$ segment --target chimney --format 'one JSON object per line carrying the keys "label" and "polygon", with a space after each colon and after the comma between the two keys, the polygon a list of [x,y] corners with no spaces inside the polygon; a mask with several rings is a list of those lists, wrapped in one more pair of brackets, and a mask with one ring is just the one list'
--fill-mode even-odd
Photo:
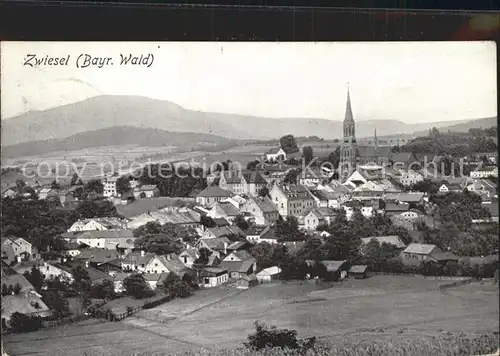
{"label": "chimney", "polygon": [[144,257],[145,255],[145,251],[143,250],[141,250],[141,257]]}

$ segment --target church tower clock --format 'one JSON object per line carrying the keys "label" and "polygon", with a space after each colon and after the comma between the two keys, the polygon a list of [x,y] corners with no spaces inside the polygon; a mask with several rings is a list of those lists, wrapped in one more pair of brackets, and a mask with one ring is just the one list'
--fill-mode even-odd
{"label": "church tower clock", "polygon": [[357,157],[357,147],[355,135],[355,124],[352,112],[349,87],[348,86],[346,108],[344,121],[343,122],[343,138],[342,143],[340,149],[340,172],[339,177],[342,182],[346,182],[345,181],[349,176],[356,169]]}

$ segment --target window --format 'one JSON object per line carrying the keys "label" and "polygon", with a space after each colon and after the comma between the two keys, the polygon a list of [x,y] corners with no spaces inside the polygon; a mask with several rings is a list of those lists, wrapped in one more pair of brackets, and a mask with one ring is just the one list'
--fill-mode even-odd
{"label": "window", "polygon": [[205,278],[205,284],[209,284],[209,278]]}
{"label": "window", "polygon": [[156,263],[153,265],[156,267],[159,265]]}

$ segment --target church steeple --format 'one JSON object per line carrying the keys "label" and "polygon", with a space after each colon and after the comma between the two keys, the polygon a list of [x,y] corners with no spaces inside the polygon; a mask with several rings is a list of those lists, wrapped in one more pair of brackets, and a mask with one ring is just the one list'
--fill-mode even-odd
{"label": "church steeple", "polygon": [[349,83],[348,82],[347,93],[347,98],[345,116],[344,121],[354,121],[352,111],[350,97]]}
{"label": "church steeple", "polygon": [[376,150],[378,147],[378,141],[377,137],[376,128],[374,128],[374,146]]}

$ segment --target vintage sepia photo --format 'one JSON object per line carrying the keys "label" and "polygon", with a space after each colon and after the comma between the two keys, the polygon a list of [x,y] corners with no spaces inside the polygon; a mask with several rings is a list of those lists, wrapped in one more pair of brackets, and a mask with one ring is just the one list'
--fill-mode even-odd
{"label": "vintage sepia photo", "polygon": [[498,263],[499,232],[496,46],[495,42],[250,42],[1,42],[1,151],[2,355],[122,355],[336,355],[371,356],[498,355],[499,310]]}

